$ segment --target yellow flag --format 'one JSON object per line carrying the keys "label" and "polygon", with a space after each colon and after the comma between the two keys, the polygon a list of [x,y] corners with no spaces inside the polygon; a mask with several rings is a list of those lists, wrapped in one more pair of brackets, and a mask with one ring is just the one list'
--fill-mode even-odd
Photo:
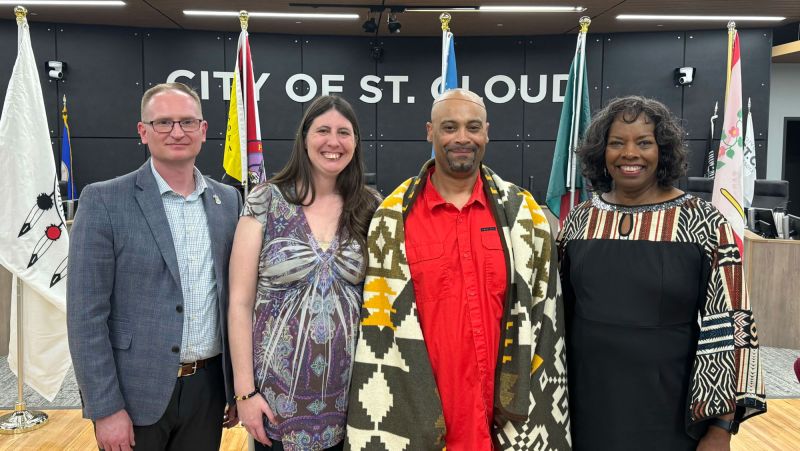
{"label": "yellow flag", "polygon": [[241,182],[243,178],[242,161],[242,151],[240,139],[240,135],[238,113],[238,108],[237,87],[236,82],[238,77],[234,76],[232,82],[229,111],[224,154],[223,161],[223,166],[227,174],[233,178]]}

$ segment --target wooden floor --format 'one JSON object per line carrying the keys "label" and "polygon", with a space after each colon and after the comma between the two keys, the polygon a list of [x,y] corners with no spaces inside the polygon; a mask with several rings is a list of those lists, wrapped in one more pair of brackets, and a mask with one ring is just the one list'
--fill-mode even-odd
{"label": "wooden floor", "polygon": [[[732,451],[758,451],[762,450],[779,451],[798,449],[800,442],[800,399],[791,399],[785,400],[773,399],[768,402],[768,413],[761,415],[742,424],[740,433],[732,439]],[[79,451],[96,449],[91,423],[82,419],[79,410],[55,410],[47,412],[50,417],[50,422],[38,430],[16,435],[0,435],[0,451],[49,451],[54,450]],[[220,451],[247,451],[246,433],[240,425],[232,429],[224,431]],[[0,415],[8,412],[0,411]]]}

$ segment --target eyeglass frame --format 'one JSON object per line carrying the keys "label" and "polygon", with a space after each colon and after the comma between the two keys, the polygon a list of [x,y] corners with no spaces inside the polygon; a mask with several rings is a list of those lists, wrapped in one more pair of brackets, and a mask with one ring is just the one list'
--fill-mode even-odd
{"label": "eyeglass frame", "polygon": [[[156,133],[165,134],[171,133],[174,129],[175,124],[178,124],[181,129],[184,133],[191,133],[199,131],[202,128],[203,118],[195,118],[191,119],[182,119],[177,121],[168,119],[163,119],[147,121],[142,122],[151,126]],[[156,128],[154,124],[156,122],[171,122],[169,130],[165,131],[160,131]],[[186,130],[181,123],[185,121],[191,121],[197,124],[197,129],[191,130]]]}

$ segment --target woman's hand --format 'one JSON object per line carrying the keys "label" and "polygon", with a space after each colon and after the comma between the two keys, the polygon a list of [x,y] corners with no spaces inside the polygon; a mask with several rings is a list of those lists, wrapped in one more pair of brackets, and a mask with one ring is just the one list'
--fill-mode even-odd
{"label": "woman's hand", "polygon": [[259,442],[270,447],[272,444],[267,435],[264,426],[263,419],[265,415],[271,424],[277,424],[274,414],[264,398],[260,395],[256,395],[246,400],[236,402],[239,419],[245,430]]}
{"label": "woman's hand", "polygon": [[731,434],[721,428],[713,426],[710,426],[706,434],[701,439],[698,444],[697,451],[730,451],[730,444]]}

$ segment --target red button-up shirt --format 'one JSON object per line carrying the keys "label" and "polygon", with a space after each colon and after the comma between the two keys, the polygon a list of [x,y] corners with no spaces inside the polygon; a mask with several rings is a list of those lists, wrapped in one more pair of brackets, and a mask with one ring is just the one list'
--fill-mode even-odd
{"label": "red button-up shirt", "polygon": [[430,173],[426,185],[408,215],[405,224],[407,254],[422,330],[441,400],[447,431],[446,442],[448,451],[492,449],[490,427],[492,420],[495,373],[506,287],[506,269],[500,234],[483,190],[483,183],[479,174],[470,198],[460,210],[442,198],[431,182]]}

